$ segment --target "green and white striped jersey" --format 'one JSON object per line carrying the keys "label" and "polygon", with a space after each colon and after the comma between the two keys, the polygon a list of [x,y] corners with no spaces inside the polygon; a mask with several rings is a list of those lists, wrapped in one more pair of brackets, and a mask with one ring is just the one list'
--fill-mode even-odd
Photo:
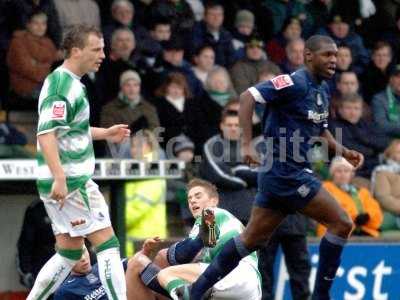
{"label": "green and white striped jersey", "polygon": [[[210,263],[220,252],[227,241],[243,232],[244,228],[243,224],[234,216],[226,210],[219,208],[213,208],[215,214],[215,218],[217,237],[217,244],[212,248],[203,248],[201,255],[201,261],[205,263]],[[259,276],[258,267],[258,260],[256,252],[254,252],[241,260],[246,262],[253,266],[257,272]],[[199,232],[200,227],[201,223],[201,216],[195,219],[195,223],[189,235],[190,238],[196,238]]]}
{"label": "green and white striped jersey", "polygon": [[[39,135],[54,131],[57,139],[60,160],[67,179],[68,192],[72,191],[78,188],[86,182],[93,174],[95,160],[92,139],[90,131],[89,118],[90,114],[89,105],[85,88],[78,76],[61,66],[48,75],[43,85],[39,98],[38,112],[39,116],[37,135]],[[40,194],[49,194],[53,180],[51,172],[47,165],[40,147],[39,142],[37,145],[38,177],[37,183],[38,189]]]}

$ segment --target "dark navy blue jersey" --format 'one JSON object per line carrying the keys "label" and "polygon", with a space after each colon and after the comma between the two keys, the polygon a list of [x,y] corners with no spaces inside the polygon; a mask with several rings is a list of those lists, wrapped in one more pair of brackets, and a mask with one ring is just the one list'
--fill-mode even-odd
{"label": "dark navy blue jersey", "polygon": [[265,162],[271,168],[271,163],[266,160],[273,160],[272,170],[275,176],[280,174],[285,175],[289,172],[304,169],[310,169],[310,156],[313,145],[319,140],[322,133],[327,127],[329,99],[330,97],[328,84],[324,81],[319,84],[314,80],[309,72],[303,68],[289,75],[280,75],[268,81],[260,83],[248,89],[257,102],[265,104],[263,123],[263,129],[267,144],[268,153]]}
{"label": "dark navy blue jersey", "polygon": [[[79,276],[70,274],[66,279],[56,291],[54,295],[54,300],[108,300],[105,290],[101,283],[99,276],[98,269],[98,264],[93,265],[90,273],[85,275]],[[126,271],[127,267],[128,259],[122,259],[124,270]]]}

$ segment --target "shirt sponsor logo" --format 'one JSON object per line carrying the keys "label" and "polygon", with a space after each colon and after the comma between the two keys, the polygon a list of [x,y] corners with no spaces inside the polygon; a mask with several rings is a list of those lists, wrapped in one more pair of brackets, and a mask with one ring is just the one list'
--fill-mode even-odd
{"label": "shirt sponsor logo", "polygon": [[282,75],[280,75],[271,79],[271,81],[276,90],[279,90],[285,88],[294,84],[290,76],[286,74]]}
{"label": "shirt sponsor logo", "polygon": [[66,116],[66,106],[65,102],[61,101],[55,101],[52,106],[52,114],[51,118],[54,120],[64,120]]}
{"label": "shirt sponsor logo", "polygon": [[100,287],[96,289],[92,292],[84,297],[84,300],[96,300],[101,298],[106,295],[106,291],[105,291],[104,287],[100,286],[102,287]]}
{"label": "shirt sponsor logo", "polygon": [[323,122],[328,118],[329,114],[327,111],[320,113],[314,112],[316,111],[308,110],[308,113],[307,118],[315,123],[319,123]]}

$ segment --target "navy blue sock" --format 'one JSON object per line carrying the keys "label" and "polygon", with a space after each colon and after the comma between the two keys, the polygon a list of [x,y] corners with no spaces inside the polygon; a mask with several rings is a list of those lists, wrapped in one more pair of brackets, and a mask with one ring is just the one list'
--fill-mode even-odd
{"label": "navy blue sock", "polygon": [[212,262],[208,267],[200,276],[195,283],[194,282],[191,289],[190,298],[192,300],[201,300],[203,294],[209,289],[217,282],[231,272],[239,263],[242,258],[248,256],[253,250],[248,250],[244,245],[238,236],[232,239],[231,239],[225,244],[220,253],[216,256]]}
{"label": "navy blue sock", "polygon": [[171,299],[169,294],[159,283],[157,277],[158,272],[159,274],[160,268],[161,267],[159,267],[153,263],[149,263],[145,268],[139,275],[139,276],[144,284],[149,288],[154,291],[165,296],[170,299]]}
{"label": "navy blue sock", "polygon": [[170,265],[173,265],[189,263],[193,260],[200,250],[204,247],[202,239],[198,236],[194,239],[188,238],[173,245],[168,249],[167,254],[168,261]]}
{"label": "navy blue sock", "polygon": [[341,254],[344,246],[347,240],[338,236],[332,234],[328,232],[322,239],[320,244],[319,251],[319,262],[315,285],[313,295],[313,300],[322,300],[329,299],[329,292],[331,287],[341,260]]}

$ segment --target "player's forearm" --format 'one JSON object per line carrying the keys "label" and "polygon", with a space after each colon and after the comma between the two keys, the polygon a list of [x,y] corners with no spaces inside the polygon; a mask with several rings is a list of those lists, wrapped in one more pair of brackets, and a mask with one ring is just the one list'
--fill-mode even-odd
{"label": "player's forearm", "polygon": [[240,102],[239,117],[240,127],[242,131],[242,144],[243,144],[247,145],[251,143],[252,137],[252,118],[254,110],[255,104],[255,102],[253,96],[247,90],[240,95]]}
{"label": "player's forearm", "polygon": [[90,127],[92,138],[94,140],[104,140],[108,138],[108,133],[107,128],[94,127]]}
{"label": "player's forearm", "polygon": [[348,149],[344,146],[337,142],[330,132],[330,131],[326,129],[323,133],[322,136],[327,141],[330,152],[334,153],[337,155],[343,155]]}
{"label": "player's forearm", "polygon": [[37,136],[40,146],[41,150],[48,166],[54,178],[61,179],[65,179],[65,175],[59,156],[59,150],[57,144],[57,140],[53,131],[48,133]]}

